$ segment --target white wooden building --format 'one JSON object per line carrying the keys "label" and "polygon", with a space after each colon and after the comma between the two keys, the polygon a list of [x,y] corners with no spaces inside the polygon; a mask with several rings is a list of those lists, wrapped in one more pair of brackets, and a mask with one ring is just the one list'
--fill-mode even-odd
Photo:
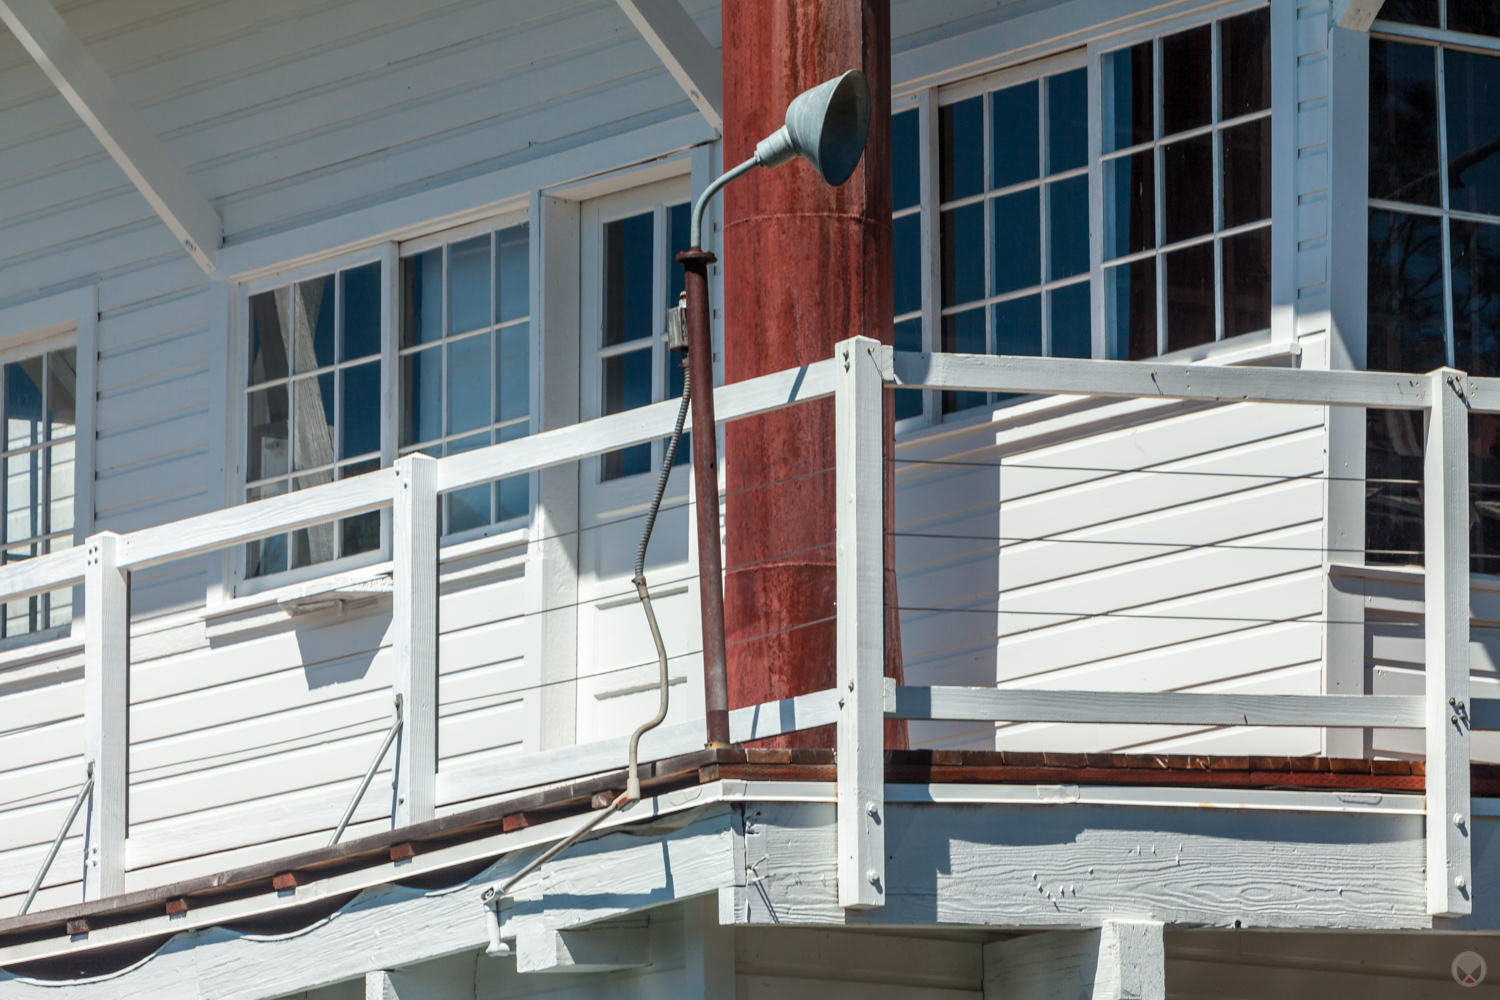
{"label": "white wooden building", "polygon": [[[722,171],[718,5],[711,0],[0,0],[0,460],[0,997],[763,997],[1446,997],[1475,954],[1500,963],[1500,709],[1500,207],[1500,6],[1479,0],[891,0],[895,348],[851,339],[829,361],[718,391],[721,421],[833,395],[851,430],[840,446],[840,688],[734,713],[735,740],[838,723],[839,759],[705,755],[696,550],[687,470],[674,472],[648,564],[671,659],[671,714],[645,741],[647,797],[503,895],[494,890],[619,790],[627,737],[654,710],[657,664],[631,581],[631,557],[679,394],[663,336],[691,199]],[[854,490],[893,459],[904,684],[881,683],[880,605],[854,585],[880,547],[880,491]],[[907,719],[928,770],[882,769],[878,735],[885,716]],[[884,456],[872,399],[897,409],[895,455]]]}

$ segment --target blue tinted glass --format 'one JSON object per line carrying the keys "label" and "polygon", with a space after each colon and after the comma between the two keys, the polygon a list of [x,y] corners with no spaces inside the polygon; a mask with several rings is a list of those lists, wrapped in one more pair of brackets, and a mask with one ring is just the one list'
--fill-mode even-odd
{"label": "blue tinted glass", "polygon": [[[975,203],[955,209],[944,211],[941,217],[943,287],[943,305],[954,305],[978,299],[984,296],[983,204]],[[1030,192],[1034,202],[1036,193]]]}
{"label": "blue tinted glass", "polygon": [[646,212],[632,217],[607,223],[604,228],[604,315],[603,344],[607,346],[651,336],[653,263],[653,213]]}
{"label": "blue tinted glass", "polygon": [[342,303],[339,355],[340,360],[351,360],[380,353],[380,312],[381,308],[380,277],[381,265],[377,262],[342,272],[339,277]]}
{"label": "blue tinted glass", "polygon": [[1454,220],[1451,226],[1455,366],[1471,374],[1485,376],[1500,375],[1500,289],[1495,280],[1500,273],[1500,226]]}
{"label": "blue tinted glass", "polygon": [[42,415],[41,356],[25,361],[5,364],[5,415],[7,424],[6,445],[11,448],[26,446],[40,441]]}
{"label": "blue tinted glass", "polygon": [[1002,294],[1040,283],[1040,189],[1033,188],[993,199],[991,203],[992,218],[991,223],[992,255],[991,294]]}
{"label": "blue tinted glass", "polygon": [[[942,323],[942,351],[946,353],[967,353],[980,354],[987,353],[984,308],[977,308],[944,317]],[[984,392],[943,392],[942,397],[942,412],[947,413],[984,404],[987,400]]]}
{"label": "blue tinted glass", "polygon": [[1054,357],[1087,358],[1092,356],[1092,344],[1090,306],[1090,287],[1088,282],[1081,282],[1051,291],[1049,303],[1051,336],[1050,355]]}
{"label": "blue tinted glass", "polygon": [[[651,350],[643,349],[609,357],[603,360],[604,402],[604,414],[615,413],[651,403]],[[603,457],[603,477],[609,479],[649,471],[650,461],[650,445],[640,445],[607,454]]]}
{"label": "blue tinted glass", "polygon": [[954,104],[943,106],[939,113],[941,155],[940,196],[944,202],[977,194],[983,190],[983,100],[980,95]]}
{"label": "blue tinted glass", "polygon": [[990,96],[991,108],[992,188],[1001,188],[1038,178],[1040,169],[1038,84],[1035,80],[1027,83],[993,92]]}
{"label": "blue tinted glass", "polygon": [[1087,161],[1087,72],[1081,68],[1073,71],[1048,78],[1047,82],[1048,160],[1048,173],[1054,173],[1084,166]]}
{"label": "blue tinted glass", "polygon": [[[457,533],[490,524],[490,513],[491,486],[485,484],[451,492],[446,495],[447,515],[446,533]],[[488,446],[491,442],[487,432],[448,443],[446,451],[449,455],[461,453]]]}
{"label": "blue tinted glass", "polygon": [[[526,516],[530,510],[529,477],[524,475],[503,478],[497,485],[497,495],[498,505],[497,520],[504,521],[512,518]],[[502,442],[526,436],[530,425],[522,423],[499,429],[499,438]]]}
{"label": "blue tinted glass", "polygon": [[497,247],[496,268],[496,321],[503,322],[528,315],[530,311],[529,296],[529,229],[526,223],[501,230],[496,234]]}
{"label": "blue tinted glass", "polygon": [[[1449,160],[1449,200],[1452,209],[1500,216],[1500,143],[1495,140],[1500,134],[1500,57],[1447,48],[1444,52],[1444,74],[1446,94]],[[1500,24],[1500,10],[1494,15]]]}
{"label": "blue tinted glass", "polygon": [[298,283],[294,288],[292,339],[294,372],[303,372],[334,364],[335,299],[333,274]]}
{"label": "blue tinted glass", "polygon": [[292,384],[292,403],[294,419],[294,470],[308,469],[332,464],[335,458],[334,449],[335,418],[334,411],[334,376],[332,371],[312,377],[294,380]]}
{"label": "blue tinted glass", "polygon": [[1446,364],[1442,239],[1441,220],[1430,216],[1371,210],[1369,220],[1367,335],[1367,369],[1423,373]]}
{"label": "blue tinted glass", "polygon": [[[666,358],[668,395],[669,399],[680,400],[685,382],[684,371],[681,362],[686,356],[669,351]],[[690,413],[674,459],[674,467],[685,465],[691,461],[691,435],[687,429],[691,424],[691,415]]]}
{"label": "blue tinted glass", "polygon": [[894,280],[893,294],[895,315],[901,315],[921,309],[920,214],[911,214],[894,220],[893,228]]}
{"label": "blue tinted glass", "polygon": [[342,380],[340,403],[341,459],[380,451],[380,362],[376,360],[344,369],[339,373]]}
{"label": "blue tinted glass", "polygon": [[488,425],[491,421],[491,377],[490,336],[483,335],[470,337],[451,343],[448,347],[447,390],[448,434],[462,433]]}
{"label": "blue tinted glass", "polygon": [[917,110],[913,109],[891,116],[893,212],[917,205],[920,199],[919,136],[919,119]]}
{"label": "blue tinted glass", "polygon": [[680,294],[684,291],[685,272],[683,266],[677,262],[677,255],[690,248],[690,220],[691,206],[687,203],[669,207],[667,213],[668,235],[667,284],[668,292],[666,306],[671,309],[677,306]]}
{"label": "blue tinted glass", "polygon": [[[893,342],[896,350],[907,352],[919,352],[923,349],[922,340],[922,322],[919,317],[895,323],[893,333]],[[920,390],[894,390],[895,420],[920,415],[922,411],[922,394]]]}
{"label": "blue tinted glass", "polygon": [[436,341],[442,337],[442,248],[436,248],[403,260],[402,317],[402,347]]}
{"label": "blue tinted glass", "polygon": [[1134,360],[1159,355],[1156,310],[1156,261],[1153,257],[1105,269],[1105,326],[1110,358]]}
{"label": "blue tinted glass", "polygon": [[1106,161],[1103,166],[1105,205],[1104,230],[1104,256],[1106,260],[1146,250],[1155,246],[1154,154],[1148,150]]}
{"label": "blue tinted glass", "polygon": [[1152,42],[1143,42],[1132,47],[1105,54],[1102,59],[1103,113],[1104,118],[1103,143],[1106,152],[1136,145],[1151,139],[1154,134],[1154,102]]}
{"label": "blue tinted glass", "polygon": [[486,235],[452,244],[449,249],[449,263],[448,286],[449,301],[448,334],[464,333],[489,324],[490,310],[490,235]]}
{"label": "blue tinted glass", "polygon": [[401,447],[442,437],[442,349],[428,349],[402,357],[401,363]]}
{"label": "blue tinted glass", "polygon": [[504,422],[527,416],[529,412],[529,324],[523,323],[504,328],[498,332],[498,348],[496,354],[497,420]]}
{"label": "blue tinted glass", "polygon": [[1088,179],[1086,174],[1048,185],[1049,213],[1049,279],[1055,280],[1088,272],[1089,264]]}
{"label": "blue tinted glass", "polygon": [[1000,303],[992,307],[992,316],[995,339],[995,353],[999,355],[1028,356],[1041,356],[1042,350],[1041,295],[1030,295]]}

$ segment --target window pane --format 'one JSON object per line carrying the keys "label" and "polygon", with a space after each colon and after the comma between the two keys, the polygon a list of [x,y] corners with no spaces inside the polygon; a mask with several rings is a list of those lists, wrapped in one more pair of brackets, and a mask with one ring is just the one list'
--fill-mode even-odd
{"label": "window pane", "polygon": [[[447,514],[446,533],[456,533],[491,524],[491,488],[488,483],[450,492],[445,498]],[[449,455],[461,453],[488,446],[491,442],[487,432],[449,443],[445,452]]]}
{"label": "window pane", "polygon": [[314,377],[295,380],[292,384],[294,443],[294,470],[303,470],[331,464],[334,460],[334,377],[332,371]]}
{"label": "window pane", "polygon": [[[895,323],[893,332],[894,348],[899,351],[919,352],[923,349],[922,340],[922,322],[919,317]],[[893,393],[896,420],[920,415],[922,411],[922,390],[897,389]]]}
{"label": "window pane", "polygon": [[653,213],[646,212],[629,218],[607,223],[604,227],[604,316],[603,345],[608,346],[651,336],[653,265]]}
{"label": "window pane", "polygon": [[492,360],[490,354],[491,343],[488,335],[470,337],[450,343],[448,347],[447,372],[447,434],[459,434],[491,424],[491,386]]}
{"label": "window pane", "polygon": [[1050,327],[1051,335],[1050,355],[1054,357],[1087,358],[1092,356],[1092,343],[1090,309],[1090,285],[1085,281],[1049,292]]}
{"label": "window pane", "polygon": [[[1034,188],[994,199],[991,203],[992,268],[990,294],[1000,294],[1038,284],[1040,280],[1040,240],[1039,189]],[[974,294],[957,296],[953,301],[959,303],[980,297],[983,289],[975,288]],[[967,291],[968,286],[964,286],[959,292]],[[982,252],[977,256],[982,264]]]}
{"label": "window pane", "polygon": [[648,348],[604,358],[604,414],[610,414],[645,405],[651,402],[651,372],[650,368],[651,352]]}
{"label": "window pane", "polygon": [[1490,36],[1500,36],[1500,5],[1493,0],[1447,0],[1447,22],[1446,27],[1450,30]]}
{"label": "window pane", "polygon": [[490,236],[486,234],[449,245],[448,304],[448,333],[452,335],[470,331],[488,324],[491,312],[490,299]]}
{"label": "window pane", "polygon": [[1439,202],[1439,162],[1435,48],[1371,39],[1370,48],[1369,193],[1370,197],[1436,206]]}
{"label": "window pane", "polygon": [[1162,56],[1163,136],[1210,124],[1211,119],[1211,25],[1203,25],[1197,28],[1164,37],[1161,42]]}
{"label": "window pane", "polygon": [[47,449],[47,456],[50,498],[49,532],[71,532],[74,527],[74,463],[75,445],[71,440]]}
{"label": "window pane", "polygon": [[40,521],[42,481],[40,464],[43,454],[38,450],[7,456],[5,462],[6,542],[14,542],[33,538],[43,533],[43,527]]}
{"label": "window pane", "polygon": [[1424,436],[1421,412],[1369,409],[1366,418],[1366,476],[1367,480],[1365,545],[1367,562],[1390,564],[1421,563],[1423,547],[1422,501],[1423,449]]}
{"label": "window pane", "polygon": [[341,457],[351,457],[379,451],[381,423],[380,388],[380,364],[378,360],[344,369],[339,373],[342,380],[340,403]]}
{"label": "window pane", "polygon": [[1104,148],[1106,152],[1131,146],[1150,140],[1154,135],[1153,112],[1154,103],[1152,43],[1144,42],[1131,47],[1105,54],[1102,60],[1103,99],[1102,103]]}
{"label": "window pane", "polygon": [[1084,166],[1087,161],[1087,83],[1086,70],[1080,69],[1047,78],[1048,126],[1048,172],[1053,173]]}
{"label": "window pane", "polygon": [[1039,119],[1038,86],[1036,80],[996,91],[991,94],[991,188],[1003,188],[1018,183],[1036,179],[1040,174]]}
{"label": "window pane", "polygon": [[[506,478],[499,481],[496,492],[498,504],[496,521],[503,521],[528,515],[530,509],[529,476],[520,475]],[[499,429],[499,440],[503,442],[526,436],[529,428],[527,424],[523,423]]]}
{"label": "window pane", "polygon": [[334,275],[328,275],[298,283],[294,286],[292,339],[293,347],[294,372],[303,372],[330,365],[334,363],[334,326],[335,316]]}
{"label": "window pane", "polygon": [[529,324],[524,323],[499,330],[496,360],[497,410],[496,419],[503,422],[521,418],[529,415]]}
{"label": "window pane", "polygon": [[1500,375],[1500,226],[1453,220],[1451,224],[1452,279],[1455,366],[1473,375],[1488,376]]}
{"label": "window pane", "polygon": [[[987,353],[984,308],[976,308],[942,318],[942,351],[948,353],[963,353],[982,354]],[[984,404],[987,400],[984,392],[943,392],[941,406],[942,412],[948,413]]]}
{"label": "window pane", "polygon": [[668,255],[666,264],[668,277],[666,307],[675,308],[685,287],[685,269],[677,260],[678,254],[689,249],[691,237],[690,226],[691,206],[687,203],[672,206],[667,209]]}
{"label": "window pane", "polygon": [[920,214],[912,214],[893,220],[894,279],[893,284],[894,316],[921,310],[921,263]]}
{"label": "window pane", "polygon": [[436,248],[402,260],[402,347],[437,341],[442,335],[442,248]]}
{"label": "window pane", "polygon": [[992,307],[992,318],[996,344],[994,353],[998,355],[1025,356],[1040,356],[1043,352],[1041,312],[1041,295],[1029,295],[997,304]]}
{"label": "window pane", "polygon": [[247,411],[248,433],[246,479],[251,481],[283,475],[289,471],[288,407],[288,387],[282,384],[247,393]]}
{"label": "window pane", "polygon": [[339,275],[342,298],[342,314],[340,334],[340,360],[350,360],[377,354],[380,350],[380,313],[381,305],[380,280],[381,264],[376,262],[343,272]]}
{"label": "window pane", "polygon": [[1427,372],[1446,363],[1441,222],[1437,218],[1372,209],[1369,223],[1367,345],[1367,368],[1373,370]]}
{"label": "window pane", "polygon": [[[1436,28],[1439,27],[1439,0],[1387,0],[1380,8],[1379,18],[1393,22],[1413,24]],[[1482,4],[1490,0],[1480,0]]]}
{"label": "window pane", "polygon": [[1087,176],[1080,176],[1048,185],[1049,215],[1049,281],[1086,273],[1089,269],[1089,201]]}
{"label": "window pane", "polygon": [[[336,557],[337,524],[331,522],[296,531],[290,534],[291,564],[293,568],[330,561]],[[294,478],[294,490],[301,490],[333,482],[333,470],[327,469]]]}
{"label": "window pane", "polygon": [[943,202],[980,193],[983,189],[983,98],[978,96],[957,103],[941,107],[939,113],[939,127],[941,150],[940,197]]}
{"label": "window pane", "polygon": [[1104,229],[1104,257],[1110,259],[1155,247],[1155,199],[1154,152],[1147,150],[1103,163],[1105,208]]}
{"label": "window pane", "polygon": [[1452,209],[1500,216],[1500,57],[1446,48],[1444,55],[1449,167],[1449,200]]}
{"label": "window pane", "polygon": [[1213,228],[1213,144],[1211,135],[1205,134],[1163,146],[1164,194],[1164,239],[1169,244],[1209,233]]}
{"label": "window pane", "polygon": [[893,115],[891,120],[892,138],[892,170],[893,212],[920,204],[919,137],[919,115],[917,110],[913,109]]}
{"label": "window pane", "polygon": [[53,439],[71,436],[75,433],[76,419],[76,351],[71,349],[49,353],[47,357],[49,437]]}
{"label": "window pane", "polygon": [[[341,520],[339,524],[340,556],[348,556],[378,550],[380,543],[380,513],[376,511]],[[339,471],[339,479],[345,479],[375,471],[379,468],[379,459],[372,459],[343,466]]]}
{"label": "window pane", "polygon": [[1223,224],[1226,229],[1271,218],[1271,123],[1269,118],[1262,118],[1223,131],[1222,143],[1224,162],[1222,179],[1223,189]]}
{"label": "window pane", "polygon": [[1474,519],[1471,532],[1471,571],[1493,574],[1500,573],[1500,415],[1471,413],[1469,419],[1471,512]]}
{"label": "window pane", "polygon": [[288,372],[289,347],[284,319],[289,308],[290,289],[284,287],[251,296],[249,300],[249,340],[250,352],[248,380],[251,385],[286,377]]}
{"label": "window pane", "polygon": [[1267,6],[1221,22],[1221,118],[1228,119],[1269,108],[1271,103],[1270,70],[1270,10]]}
{"label": "window pane", "polygon": [[1159,353],[1156,306],[1156,258],[1148,258],[1106,269],[1105,274],[1105,325],[1110,357],[1133,360],[1155,356]]}
{"label": "window pane", "polygon": [[[979,202],[959,208],[945,211],[941,215],[942,263],[943,273],[943,305],[959,304],[981,298],[984,292],[983,206]],[[1032,191],[1011,197],[1030,198],[1035,205],[1036,193]]]}
{"label": "window pane", "polygon": [[401,426],[400,443],[402,447],[442,437],[442,364],[441,349],[433,348],[404,356],[401,360]]}
{"label": "window pane", "polygon": [[1271,302],[1271,227],[1261,228],[1223,239],[1223,282],[1225,337],[1269,329]]}
{"label": "window pane", "polygon": [[501,230],[497,233],[496,284],[497,293],[496,308],[496,322],[505,322],[530,314],[529,289],[529,227],[523,224]]}
{"label": "window pane", "polygon": [[38,356],[18,362],[7,363],[4,368],[5,386],[6,447],[11,449],[29,446],[40,442],[42,433],[42,358]]}
{"label": "window pane", "polygon": [[1215,336],[1214,244],[1206,242],[1166,254],[1167,351],[1175,351],[1213,341]]}

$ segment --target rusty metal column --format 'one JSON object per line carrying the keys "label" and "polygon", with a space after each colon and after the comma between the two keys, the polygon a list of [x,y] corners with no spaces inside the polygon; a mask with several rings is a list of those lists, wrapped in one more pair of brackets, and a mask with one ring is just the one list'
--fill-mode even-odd
{"label": "rusty metal column", "polygon": [[[755,141],[779,128],[787,103],[805,88],[854,67],[867,74],[873,97],[869,137],[862,160],[848,184],[832,190],[802,161],[752,173],[724,190],[725,380],[731,382],[831,357],[836,342],[860,334],[891,343],[890,37],[888,0],[727,0],[723,7],[724,163],[736,163],[753,154]],[[834,426],[831,401],[818,401],[731,424],[725,430],[726,499],[725,597],[729,700],[735,707],[832,687],[835,682]],[[832,747],[832,727],[776,739],[779,746]],[[887,619],[887,673],[899,677],[900,649],[894,612]],[[905,746],[904,728],[888,722],[887,745]],[[886,592],[892,605],[895,591],[887,544]],[[887,465],[887,525],[890,517],[891,476]]]}

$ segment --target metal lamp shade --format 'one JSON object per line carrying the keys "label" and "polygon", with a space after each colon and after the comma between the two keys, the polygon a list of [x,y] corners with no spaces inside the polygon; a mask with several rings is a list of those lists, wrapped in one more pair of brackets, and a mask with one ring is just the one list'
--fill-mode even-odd
{"label": "metal lamp shade", "polygon": [[805,158],[829,186],[838,186],[850,178],[862,155],[867,138],[870,110],[870,92],[866,77],[859,70],[850,70],[840,76],[820,84],[796,96],[788,107],[784,126],[756,146],[755,163],[761,166],[774,166],[798,156]]}

